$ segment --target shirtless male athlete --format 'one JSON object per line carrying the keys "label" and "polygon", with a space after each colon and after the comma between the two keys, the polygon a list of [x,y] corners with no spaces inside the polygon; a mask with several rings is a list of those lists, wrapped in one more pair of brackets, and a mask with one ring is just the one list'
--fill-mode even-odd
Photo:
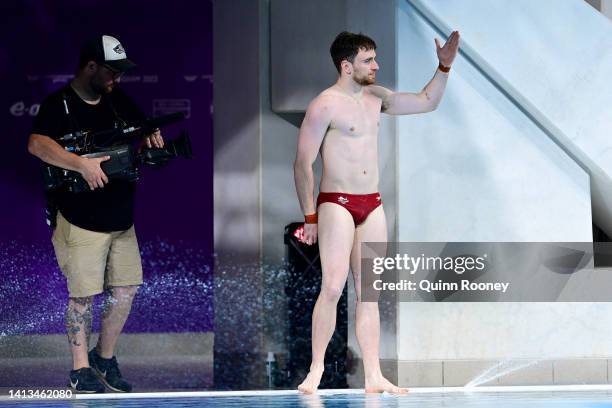
{"label": "shirtless male athlete", "polygon": [[[381,373],[379,358],[380,325],[378,303],[360,301],[360,251],[362,242],[387,242],[386,220],[378,188],[378,152],[377,148],[380,112],[395,115],[415,114],[433,111],[438,105],[443,95],[451,66],[459,47],[459,33],[454,31],[443,46],[435,39],[439,65],[432,79],[420,93],[399,93],[374,84],[376,73],[379,67],[376,61],[376,43],[366,35],[343,32],[337,36],[330,48],[332,59],[339,73],[337,82],[317,96],[309,105],[300,130],[294,170],[296,188],[301,208],[305,215],[303,243],[316,244],[318,236],[322,271],[322,286],[312,315],[312,360],[309,373],[298,389],[305,394],[317,391],[324,368],[325,351],[335,328],[337,303],[342,293],[351,266],[357,298],[356,307],[356,334],[363,358],[366,392],[386,392],[402,394],[409,390],[392,385]],[[314,179],[312,165],[320,151],[323,163],[320,191],[315,207],[314,199]]]}

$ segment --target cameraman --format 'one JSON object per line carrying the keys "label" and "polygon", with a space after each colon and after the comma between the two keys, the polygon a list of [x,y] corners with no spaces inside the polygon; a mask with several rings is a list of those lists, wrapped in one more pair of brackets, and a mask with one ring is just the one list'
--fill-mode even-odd
{"label": "cameraman", "polygon": [[[28,145],[28,151],[50,165],[79,172],[89,185],[91,191],[75,193],[62,189],[53,192],[52,199],[58,210],[52,241],[59,266],[68,281],[69,298],[65,319],[67,333],[73,359],[73,369],[69,375],[69,386],[76,392],[104,392],[104,385],[115,392],[130,392],[133,388],[121,375],[114,353],[115,344],[127,318],[138,287],[142,282],[142,269],[140,255],[133,224],[134,182],[108,179],[101,167],[102,162],[108,160],[109,156],[88,159],[67,151],[57,141],[61,136],[80,130],[96,131],[120,127],[144,119],[144,115],[127,95],[116,87],[125,71],[135,66],[127,57],[124,49],[116,38],[105,35],[86,42],[81,49],[78,70],[70,84],[50,95],[43,101],[33,126]],[[104,304],[100,336],[96,346],[88,354],[88,345],[91,332],[93,296],[108,290]],[[163,147],[163,141],[160,131],[145,137],[146,146]],[[109,146],[119,141],[95,140],[97,146]]]}

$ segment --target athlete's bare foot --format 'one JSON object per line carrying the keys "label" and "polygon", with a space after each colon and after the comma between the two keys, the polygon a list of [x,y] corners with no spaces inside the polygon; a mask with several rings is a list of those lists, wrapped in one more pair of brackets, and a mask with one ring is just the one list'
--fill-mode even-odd
{"label": "athlete's bare foot", "polygon": [[365,393],[378,393],[387,392],[391,394],[395,394],[402,395],[408,393],[408,389],[396,386],[389,381],[381,375],[380,375],[371,379],[366,379],[365,384]]}
{"label": "athlete's bare foot", "polygon": [[315,393],[319,385],[324,369],[323,367],[311,367],[310,371],[304,381],[298,386],[298,390],[302,393],[307,394],[311,394]]}

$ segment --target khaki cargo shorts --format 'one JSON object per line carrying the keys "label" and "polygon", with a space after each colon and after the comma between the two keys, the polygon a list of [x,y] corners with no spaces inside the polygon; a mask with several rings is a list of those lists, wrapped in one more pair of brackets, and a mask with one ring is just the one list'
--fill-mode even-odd
{"label": "khaki cargo shorts", "polygon": [[127,230],[106,233],[86,230],[71,224],[58,212],[57,219],[57,225],[52,237],[52,241],[59,266],[67,280],[70,297],[88,297],[101,293],[107,288],[142,284],[142,268],[140,255],[134,228],[133,226]]}

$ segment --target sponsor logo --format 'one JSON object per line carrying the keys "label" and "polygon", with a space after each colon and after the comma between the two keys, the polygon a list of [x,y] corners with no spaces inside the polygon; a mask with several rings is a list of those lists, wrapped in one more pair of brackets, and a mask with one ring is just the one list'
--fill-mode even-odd
{"label": "sponsor logo", "polygon": [[141,76],[137,75],[123,75],[121,78],[121,82],[124,83],[134,83],[141,82],[142,79]]}
{"label": "sponsor logo", "polygon": [[186,82],[194,82],[198,80],[198,79],[205,80],[212,84],[213,80],[213,75],[209,74],[197,75],[199,74],[184,74],[183,77]]}
{"label": "sponsor logo", "polygon": [[183,112],[186,118],[190,118],[191,110],[191,99],[153,99],[152,103],[153,105],[153,116],[158,116],[178,112]]}
{"label": "sponsor logo", "polygon": [[36,82],[40,80],[48,80],[52,83],[66,83],[70,81],[74,76],[73,74],[27,74],[25,79],[29,82]]}
{"label": "sponsor logo", "polygon": [[17,117],[21,117],[25,115],[33,116],[37,115],[41,104],[34,104],[29,107],[22,101],[18,101],[12,105],[9,109],[10,115]]}
{"label": "sponsor logo", "polygon": [[338,197],[337,201],[342,204],[345,204],[349,202],[350,201],[346,198],[342,196],[341,196],[339,197]]}
{"label": "sponsor logo", "polygon": [[158,75],[143,75],[142,78],[142,82],[145,83],[157,83],[159,82],[159,78]]}
{"label": "sponsor logo", "polygon": [[66,83],[70,81],[74,76],[73,74],[52,74],[50,75],[45,75],[45,78],[51,79],[52,84],[53,83]]}

